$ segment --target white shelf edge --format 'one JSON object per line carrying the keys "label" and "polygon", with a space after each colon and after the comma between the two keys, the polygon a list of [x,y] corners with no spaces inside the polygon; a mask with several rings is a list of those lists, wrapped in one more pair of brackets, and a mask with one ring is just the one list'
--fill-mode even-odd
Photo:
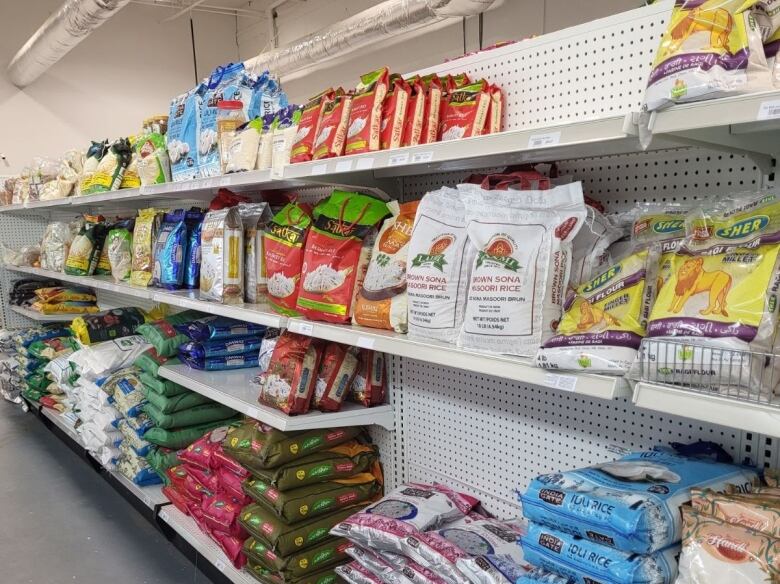
{"label": "white shelf edge", "polygon": [[69,322],[82,315],[80,314],[62,314],[62,313],[46,315],[31,309],[13,305],[9,305],[9,309],[14,312],[21,315],[36,321],[43,322]]}
{"label": "white shelf edge", "polygon": [[627,381],[623,377],[548,370],[534,366],[531,360],[518,357],[485,354],[461,349],[441,342],[411,339],[404,335],[388,331],[356,326],[330,324],[310,321],[300,318],[290,318],[287,327],[293,332],[404,357],[541,386],[564,390],[574,383],[573,393],[604,399],[631,396],[631,391]]}
{"label": "white shelf edge", "polygon": [[59,412],[45,407],[41,407],[41,414],[48,419],[61,430],[69,436],[69,437],[83,448],[85,448],[83,443],[80,437],[73,427],[63,421]]}
{"label": "white shelf edge", "polygon": [[258,372],[258,368],[252,368],[229,371],[199,371],[182,364],[161,367],[159,373],[161,377],[170,380],[250,417],[272,426],[282,431],[290,431],[364,425],[379,425],[389,430],[393,429],[394,414],[392,406],[385,405],[368,408],[352,403],[345,403],[341,411],[328,413],[313,411],[306,414],[290,416],[280,411],[256,402],[259,390],[252,385],[250,381]]}
{"label": "white shelf edge", "polygon": [[143,487],[134,483],[116,469],[108,471],[112,476],[116,480],[143,502],[146,507],[153,509],[157,506],[169,503],[168,499],[162,494],[162,484],[154,485]]}
{"label": "white shelf edge", "polygon": [[712,423],[771,436],[777,435],[780,424],[780,408],[764,404],[745,402],[722,396],[699,393],[643,382],[638,382],[635,387],[633,401],[636,406],[675,415],[695,415],[696,420]]}
{"label": "white shelf edge", "polygon": [[172,505],[167,505],[160,510],[158,517],[177,533],[205,559],[230,580],[235,584],[257,584],[256,580],[249,574],[235,568],[217,545],[205,533],[201,532],[192,518],[187,516]]}

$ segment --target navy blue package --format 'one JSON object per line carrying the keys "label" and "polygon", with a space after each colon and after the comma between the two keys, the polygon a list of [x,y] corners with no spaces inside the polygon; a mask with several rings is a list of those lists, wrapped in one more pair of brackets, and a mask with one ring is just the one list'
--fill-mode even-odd
{"label": "navy blue package", "polygon": [[246,322],[226,317],[218,316],[210,316],[190,322],[186,324],[176,325],[176,329],[187,336],[194,341],[218,340],[251,336],[261,336],[265,333],[266,327],[262,325]]}
{"label": "navy blue package", "polygon": [[188,354],[190,358],[201,359],[253,353],[258,351],[262,342],[262,337],[254,336],[248,337],[241,337],[233,339],[220,339],[200,342],[194,341],[182,344],[179,348],[180,353]]}
{"label": "navy blue package", "polygon": [[154,248],[154,265],[151,285],[171,290],[182,288],[184,276],[184,257],[187,238],[186,226],[184,221],[186,213],[184,209],[178,209],[165,214]]}
{"label": "navy blue package", "polygon": [[619,460],[583,469],[543,475],[533,480],[521,498],[525,518],[563,532],[626,551],[645,554],[665,548],[681,540],[681,519],[680,506],[689,501],[691,487],[710,488],[721,491],[727,484],[748,485],[758,476],[754,469],[699,459],[683,457],[668,451],[656,451],[631,453]]}
{"label": "navy blue package", "polygon": [[186,213],[185,220],[185,224],[187,227],[187,242],[184,263],[184,270],[183,287],[187,289],[199,289],[201,256],[201,233],[204,214],[202,210],[194,208]]}
{"label": "navy blue package", "polygon": [[258,357],[256,352],[240,355],[205,358],[199,358],[190,356],[189,354],[180,350],[179,357],[182,362],[195,369],[211,371],[227,370],[247,368],[255,368],[258,364]]}
{"label": "navy blue package", "polygon": [[608,584],[672,584],[677,573],[677,557],[680,551],[680,545],[675,545],[648,555],[635,554],[622,551],[599,544],[537,524],[530,523],[526,534],[520,536],[525,560],[531,564],[565,577],[578,584],[589,584],[593,582]]}

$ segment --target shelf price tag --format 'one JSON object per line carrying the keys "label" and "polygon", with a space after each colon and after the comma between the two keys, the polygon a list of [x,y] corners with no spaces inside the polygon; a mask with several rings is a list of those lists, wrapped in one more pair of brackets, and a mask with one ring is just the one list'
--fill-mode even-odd
{"label": "shelf price tag", "polygon": [[360,336],[357,338],[356,345],[357,347],[367,349],[373,349],[374,345],[375,339],[368,337]]}
{"label": "shelf price tag", "polygon": [[529,149],[553,146],[559,144],[561,136],[561,131],[548,133],[531,135],[529,138],[528,145]]}
{"label": "shelf price tag", "polygon": [[761,103],[758,111],[757,120],[761,121],[780,118],[780,100],[773,100],[769,101],[765,101]]}
{"label": "shelf price tag", "polygon": [[389,157],[387,165],[389,167],[407,164],[409,160],[409,152],[405,153],[401,153]]}
{"label": "shelf price tag", "polygon": [[168,521],[169,517],[168,512],[165,510],[161,510],[159,513],[159,515],[160,519],[166,522]]}
{"label": "shelf price tag", "polygon": [[412,159],[412,163],[421,163],[432,162],[434,155],[434,151],[427,151],[425,152],[420,152],[413,154]]}
{"label": "shelf price tag", "polygon": [[575,391],[577,380],[577,376],[555,374],[553,373],[545,373],[544,380],[544,385],[566,391]]}
{"label": "shelf price tag", "polygon": [[311,175],[323,175],[327,173],[327,163],[322,163],[324,164],[320,164],[312,166],[311,171]]}
{"label": "shelf price tag", "polygon": [[374,158],[370,157],[366,157],[356,160],[355,170],[367,170],[373,168],[374,162]]}
{"label": "shelf price tag", "polygon": [[220,558],[217,558],[214,563],[214,565],[220,572],[224,572],[226,565],[224,561]]}
{"label": "shelf price tag", "polygon": [[150,497],[147,495],[143,495],[142,499],[145,506],[150,507],[152,506]]}
{"label": "shelf price tag", "polygon": [[293,320],[291,320],[288,327],[291,332],[293,332],[309,336],[311,336],[313,332],[313,325],[309,323]]}
{"label": "shelf price tag", "polygon": [[352,170],[352,160],[345,160],[343,161],[337,161],[335,169],[335,172],[339,173],[344,172],[348,172]]}

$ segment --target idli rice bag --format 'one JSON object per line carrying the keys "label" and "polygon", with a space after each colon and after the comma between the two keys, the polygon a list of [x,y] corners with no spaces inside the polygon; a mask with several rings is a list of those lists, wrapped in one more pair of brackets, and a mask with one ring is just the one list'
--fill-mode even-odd
{"label": "idli rice bag", "polygon": [[351,389],[348,394],[347,398],[366,407],[384,404],[385,400],[386,388],[386,359],[384,353],[368,349],[360,349],[359,359],[360,365],[353,380]]}
{"label": "idli rice bag", "polygon": [[386,219],[381,228],[375,241],[367,272],[356,298],[353,319],[354,324],[406,333],[407,328],[406,274],[408,250],[412,234],[416,212],[420,202],[414,201],[399,205],[394,202],[387,205],[394,217]]}
{"label": "idli rice bag", "polygon": [[164,429],[180,428],[206,424],[219,421],[223,421],[222,425],[230,423],[226,421],[236,416],[236,412],[227,406],[212,402],[184,410],[168,414],[164,413],[148,402],[143,407],[144,411],[156,427]]}
{"label": "idli rice bag", "polygon": [[358,349],[353,347],[349,347],[336,343],[329,343],[324,350],[317,376],[313,398],[313,406],[322,411],[339,411],[350,389],[359,364],[358,358],[356,356]]}
{"label": "idli rice bag", "polygon": [[456,564],[458,569],[474,584],[570,584],[568,579],[533,566],[525,562],[517,563],[501,556],[492,555],[488,556],[479,556],[456,560]]}
{"label": "idli rice bag", "polygon": [[753,469],[699,459],[689,458],[663,451],[635,452],[618,460],[579,470],[542,475],[533,480],[521,498],[524,517],[528,520],[604,545],[611,546],[624,551],[645,554],[660,550],[680,540],[681,534],[681,519],[679,507],[690,499],[691,487],[723,488],[728,484],[749,484],[757,475]]}
{"label": "idli rice bag", "polygon": [[357,562],[356,560],[345,565],[338,565],[334,570],[338,577],[349,584],[383,584],[383,580],[377,575]]}
{"label": "idli rice bag", "polygon": [[154,247],[154,259],[152,279],[152,285],[170,290],[175,290],[182,287],[184,276],[184,259],[187,242],[187,229],[185,223],[186,211],[181,208],[164,214],[162,225],[157,235]]}
{"label": "idli rice bag", "polygon": [[653,298],[649,296],[654,288],[645,285],[648,278],[653,280],[657,261],[655,253],[645,250],[631,255],[588,282],[578,287],[574,295],[570,296],[564,307],[565,312],[558,326],[556,334],[545,342],[536,355],[537,366],[548,369],[581,370],[604,373],[623,374],[627,372],[634,361],[642,339],[646,333],[645,328]]}
{"label": "idli rice bag", "polygon": [[651,70],[645,95],[645,106],[650,112],[676,104],[747,93],[771,88],[770,77],[763,48],[761,35],[751,9],[757,2],[741,0],[678,0],[673,7],[667,28],[663,35]]}
{"label": "idli rice bag", "polygon": [[618,584],[671,584],[674,580],[677,570],[677,557],[680,551],[680,545],[675,545],[648,555],[634,554],[615,549],[531,522],[528,528],[528,532],[522,536],[522,549],[526,560],[534,565],[558,574],[578,584],[590,584],[594,582],[602,582]]}
{"label": "idli rice bag", "polygon": [[159,392],[168,395],[162,388],[156,384],[152,384],[151,381],[159,378],[159,367],[165,364],[175,364],[179,363],[178,359],[161,356],[153,346],[143,352],[133,364],[146,373],[145,383]]}
{"label": "idli rice bag", "polygon": [[298,314],[295,308],[300,287],[301,271],[304,254],[304,247],[312,220],[311,211],[308,205],[291,202],[278,212],[267,226],[264,236],[264,250],[269,302],[272,308],[278,312],[292,316]]}
{"label": "idli rice bag", "polygon": [[683,522],[683,546],[679,561],[679,572],[676,584],[718,584],[776,582],[780,580],[780,539],[739,525],[730,524],[722,519],[701,513],[686,506],[682,507]]}
{"label": "idli rice bag", "polygon": [[227,304],[242,303],[244,298],[243,237],[243,228],[239,211],[236,206],[207,213],[203,222],[201,238],[200,298]]}
{"label": "idli rice bag", "polygon": [[408,311],[408,329],[410,338],[426,338],[454,343],[458,338],[465,314],[467,283],[475,252],[469,244],[466,228],[466,210],[459,191],[446,187],[425,194],[418,206],[412,236],[408,245],[406,278]]}
{"label": "idli rice bag", "polygon": [[349,124],[344,152],[347,155],[379,150],[383,104],[388,91],[389,79],[389,71],[387,67],[383,67],[375,71],[361,76],[360,81],[353,92],[352,105],[349,117]]}
{"label": "idli rice bag", "polygon": [[276,408],[287,414],[302,414],[308,412],[315,389],[320,362],[323,350],[323,343],[311,337],[285,331],[278,339],[267,371],[257,379],[260,390],[258,402]]}
{"label": "idli rice bag", "polygon": [[212,529],[238,537],[243,536],[243,530],[237,521],[241,511],[241,506],[231,501],[229,495],[217,494],[203,502],[202,508],[206,524]]}
{"label": "idli rice bag", "polygon": [[379,199],[356,192],[349,192],[336,189],[329,197],[317,205],[313,212],[315,221],[306,241],[301,272],[301,285],[296,304],[296,310],[312,320],[320,320],[337,323],[347,323],[351,321],[353,299],[360,284],[359,277],[365,274],[365,269],[368,264],[376,226],[388,213],[387,205]]}
{"label": "idli rice bag", "polygon": [[491,353],[534,356],[540,345],[552,336],[561,318],[571,261],[571,242],[583,224],[586,215],[581,183],[572,183],[542,191],[487,191],[471,184],[458,185],[464,198],[469,242],[477,254],[466,287],[467,300],[462,330],[458,338],[458,346]]}
{"label": "idli rice bag", "polygon": [[[780,379],[780,371],[768,367],[763,356],[751,356],[750,352],[771,352],[775,341],[780,283],[780,199],[772,193],[752,198],[739,198],[722,203],[722,207],[703,214],[693,214],[687,221],[688,240],[668,260],[669,281],[661,286],[651,312],[647,329],[648,337],[657,342],[645,342],[642,358],[645,376],[660,381],[710,386],[725,393],[739,395],[742,387],[766,400],[771,394],[775,380]],[[679,344],[669,345],[666,341],[675,341]]]}
{"label": "idli rice bag", "polygon": [[202,437],[205,432],[215,428],[238,420],[218,420],[212,422],[175,429],[167,429],[156,427],[150,427],[143,435],[144,439],[159,446],[174,449],[180,449],[185,447]]}
{"label": "idli rice bag", "polygon": [[154,264],[154,248],[162,217],[162,213],[154,208],[140,209],[135,222],[132,243],[132,260],[130,282],[135,285],[148,286],[152,279]]}
{"label": "idli rice bag", "polygon": [[271,213],[268,204],[264,203],[240,203],[239,208],[244,230],[245,259],[244,263],[245,273],[245,301],[254,304],[261,302],[267,290],[267,279],[265,267],[264,238],[264,231],[271,217]]}
{"label": "idli rice bag", "polygon": [[144,385],[144,393],[147,401],[164,414],[174,413],[200,405],[211,403],[209,398],[197,393],[189,391],[184,392],[176,396],[167,397]]}

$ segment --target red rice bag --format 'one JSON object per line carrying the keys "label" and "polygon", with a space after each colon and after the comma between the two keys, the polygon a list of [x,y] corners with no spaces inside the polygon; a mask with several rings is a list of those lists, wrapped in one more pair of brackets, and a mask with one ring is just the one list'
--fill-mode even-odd
{"label": "red rice bag", "polygon": [[386,386],[385,355],[381,352],[365,349],[360,349],[360,365],[353,380],[351,390],[348,395],[349,399],[368,407],[383,404],[385,400]]}
{"label": "red rice bag", "polygon": [[[185,479],[184,492],[191,500],[201,501],[204,496],[212,496],[216,489],[210,489],[199,480],[193,476],[193,472],[197,469],[192,468]],[[206,480],[202,473],[200,478]]]}
{"label": "red rice bag", "polygon": [[383,105],[380,135],[380,149],[386,149],[397,148],[401,146],[408,104],[411,92],[409,84],[399,75],[392,75],[390,83],[389,91]]}
{"label": "red rice bag", "polygon": [[502,129],[502,125],[504,105],[504,97],[501,88],[496,85],[492,84],[487,88],[491,99],[488,111],[488,118],[485,133],[490,134],[499,133]]}
{"label": "red rice bag", "polygon": [[221,442],[211,458],[211,464],[213,469],[224,469],[232,473],[242,479],[247,478],[250,474],[248,470],[235,460],[224,452]]}
{"label": "red rice bag", "polygon": [[439,132],[440,118],[442,111],[442,96],[443,92],[441,79],[436,74],[431,74],[421,79],[425,89],[425,104],[423,122],[420,140],[420,144],[434,143],[438,140]]}
{"label": "red rice bag", "polygon": [[361,76],[361,81],[355,89],[352,101],[345,151],[347,155],[379,150],[380,146],[380,131],[383,103],[388,90],[389,72],[386,66],[375,71]]}
{"label": "red rice bag", "polygon": [[189,510],[187,505],[188,499],[182,494],[174,488],[170,486],[164,486],[162,490],[163,495],[179,510],[183,513],[189,515]]}
{"label": "red rice bag", "polygon": [[316,377],[322,353],[322,345],[320,341],[307,336],[296,334],[285,330],[279,337],[267,371],[261,375],[259,402],[278,409],[288,414],[302,414],[308,412],[316,381]]}
{"label": "red rice bag", "polygon": [[421,139],[425,111],[425,86],[419,76],[416,76],[408,81],[410,88],[410,94],[405,117],[401,146],[407,146],[419,145]]}
{"label": "red rice bag", "polygon": [[178,453],[178,456],[181,462],[186,464],[190,467],[195,467],[204,470],[209,470],[212,465],[212,457],[217,448],[221,446],[221,442],[212,442],[210,438],[210,433],[208,433]]}
{"label": "red rice bag", "polygon": [[298,124],[297,132],[292,145],[290,162],[295,163],[300,162],[304,162],[312,160],[314,142],[317,135],[322,112],[328,104],[335,96],[334,90],[329,88],[316,96],[311,98],[301,113],[301,117]]}
{"label": "red rice bag", "polygon": [[313,155],[313,160],[342,156],[344,151],[347,128],[352,107],[352,96],[344,93],[340,88],[334,99],[330,101],[324,106],[315,141],[313,146],[314,150]]}
{"label": "red rice bag", "polygon": [[445,105],[441,123],[441,134],[439,138],[443,141],[483,135],[486,126],[488,110],[491,102],[491,98],[485,80],[477,82],[457,89],[448,95]]}
{"label": "red rice bag", "polygon": [[243,506],[249,503],[249,499],[243,491],[241,486],[244,479],[243,479],[224,467],[220,467],[216,472],[222,491],[237,501]]}
{"label": "red rice bag", "polygon": [[232,535],[238,538],[246,538],[246,534],[238,522],[237,519],[240,514],[242,507],[233,501],[230,496],[222,494],[217,494],[213,496],[204,498],[202,502],[202,508],[205,522],[211,529]]}
{"label": "red rice bag", "polygon": [[246,565],[246,558],[242,551],[243,545],[243,540],[232,535],[215,530],[211,534],[212,539],[217,543],[236,569],[240,570]]}
{"label": "red rice bag", "polygon": [[317,378],[313,404],[316,408],[322,411],[339,411],[346,396],[350,390],[360,362],[355,355],[356,349],[332,342],[327,345],[324,351]]}
{"label": "red rice bag", "polygon": [[165,471],[172,486],[180,493],[186,491],[185,485],[188,474],[186,467],[180,464],[169,468]]}
{"label": "red rice bag", "polygon": [[312,220],[310,205],[290,202],[276,214],[266,228],[263,241],[269,303],[276,311],[290,316],[299,314],[295,309],[300,286],[300,282],[304,252],[304,247]]}

